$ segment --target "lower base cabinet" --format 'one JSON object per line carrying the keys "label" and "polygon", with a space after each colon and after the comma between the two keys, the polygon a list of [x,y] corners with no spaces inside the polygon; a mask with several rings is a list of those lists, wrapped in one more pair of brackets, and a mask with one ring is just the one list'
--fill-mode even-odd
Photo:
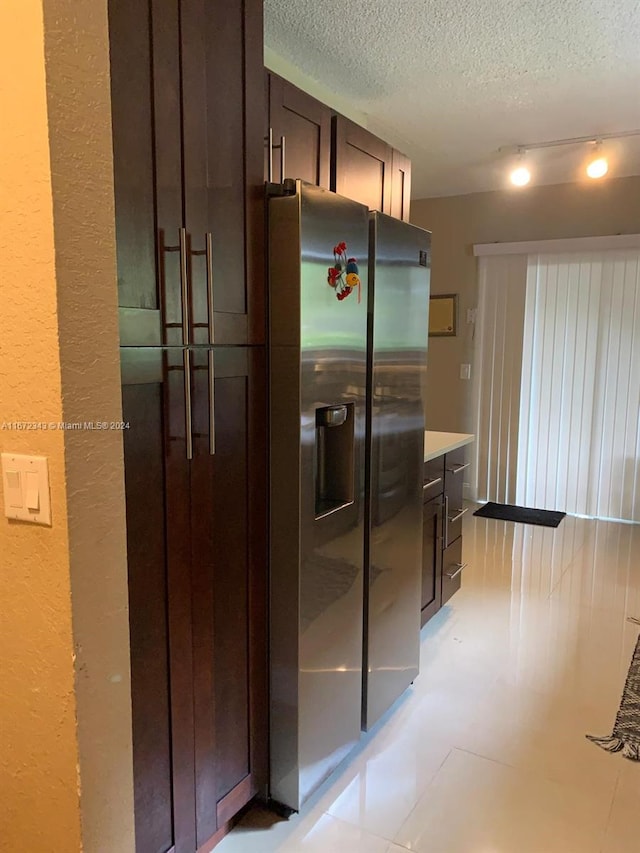
{"label": "lower base cabinet", "polygon": [[428,461],[424,464],[423,507],[423,556],[421,625],[425,624],[455,593],[461,586],[462,574],[465,566],[462,562],[462,520],[467,511],[463,506],[463,472],[469,466],[464,460],[465,452],[463,447]]}
{"label": "lower base cabinet", "polygon": [[255,795],[264,791],[267,779],[266,539],[265,354],[261,347],[177,348],[122,348],[121,355],[123,391],[125,478],[128,552],[136,853],[192,853],[210,850],[226,830],[226,823]]}

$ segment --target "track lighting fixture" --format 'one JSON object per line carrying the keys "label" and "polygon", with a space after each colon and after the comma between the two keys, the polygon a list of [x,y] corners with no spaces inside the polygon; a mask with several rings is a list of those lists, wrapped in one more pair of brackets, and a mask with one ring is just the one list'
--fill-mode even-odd
{"label": "track lighting fixture", "polygon": [[606,139],[618,139],[636,136],[640,136],[640,129],[615,133],[607,133],[596,136],[586,136],[546,141],[514,146],[502,146],[498,152],[512,155],[518,154],[518,163],[511,168],[509,179],[514,186],[521,187],[527,186],[531,181],[532,175],[523,158],[526,151],[570,145],[595,144],[595,150],[586,168],[586,173],[589,178],[596,180],[604,177],[609,172],[609,161],[602,151],[602,142]]}

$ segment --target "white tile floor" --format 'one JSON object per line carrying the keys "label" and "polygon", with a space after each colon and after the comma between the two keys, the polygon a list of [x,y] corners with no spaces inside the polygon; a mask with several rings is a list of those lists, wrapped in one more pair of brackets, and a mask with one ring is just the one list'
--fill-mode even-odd
{"label": "white tile floor", "polygon": [[423,629],[421,674],[407,694],[297,816],[285,822],[262,809],[254,809],[218,847],[216,853],[458,853],[640,853],[640,764],[606,753],[585,739],[585,733],[610,734],[639,628],[625,618],[640,615],[640,527],[568,518],[555,530],[470,517],[465,529],[464,559],[469,562],[461,592]]}

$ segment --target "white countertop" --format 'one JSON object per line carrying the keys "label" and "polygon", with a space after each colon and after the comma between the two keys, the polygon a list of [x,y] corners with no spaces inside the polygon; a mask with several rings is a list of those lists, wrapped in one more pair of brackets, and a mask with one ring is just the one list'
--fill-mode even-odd
{"label": "white countertop", "polygon": [[475,436],[470,434],[430,431],[425,431],[424,444],[424,461],[426,462],[451,451],[471,443],[475,440]]}

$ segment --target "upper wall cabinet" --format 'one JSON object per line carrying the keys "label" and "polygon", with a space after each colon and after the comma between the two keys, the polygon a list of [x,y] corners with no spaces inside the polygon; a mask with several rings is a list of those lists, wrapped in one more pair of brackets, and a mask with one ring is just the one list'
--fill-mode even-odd
{"label": "upper wall cabinet", "polygon": [[411,162],[407,156],[394,149],[392,153],[392,175],[391,198],[391,215],[396,218],[406,221],[410,220],[411,175]]}
{"label": "upper wall cabinet", "polygon": [[265,68],[264,87],[266,101],[264,179],[278,183],[287,178],[297,178],[333,191],[400,219],[409,221],[410,208],[411,162],[407,157],[357,124],[335,113],[332,109]]}
{"label": "upper wall cabinet", "polygon": [[335,115],[333,122],[332,190],[367,205],[370,209],[377,210],[409,222],[410,207],[411,163],[408,158],[368,131],[340,115]]}
{"label": "upper wall cabinet", "polygon": [[267,162],[265,166],[265,179],[279,183],[286,178],[298,178],[329,190],[331,146],[331,109],[283,79],[272,73],[267,73],[268,122],[267,133]]}
{"label": "upper wall cabinet", "polygon": [[392,187],[392,147],[366,130],[342,116],[336,115],[333,119],[333,142],[332,189],[339,194],[345,196],[368,206],[372,210],[377,210],[390,215],[392,211],[391,201]]}
{"label": "upper wall cabinet", "polygon": [[263,343],[264,333],[262,138],[263,134],[262,4],[257,0],[233,0],[225,4],[195,0],[109,0],[114,151],[114,171],[121,340],[122,345],[225,344]]}

